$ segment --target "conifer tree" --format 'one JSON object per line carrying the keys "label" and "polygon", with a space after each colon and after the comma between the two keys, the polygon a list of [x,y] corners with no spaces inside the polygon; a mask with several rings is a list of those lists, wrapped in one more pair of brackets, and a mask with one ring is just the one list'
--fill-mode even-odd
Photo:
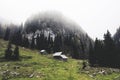
{"label": "conifer tree", "polygon": [[20,32],[22,32],[21,28],[16,28],[16,32],[15,30],[14,34],[12,34],[12,37],[10,39],[13,44],[17,45],[21,45],[22,43],[22,33]]}
{"label": "conifer tree", "polygon": [[7,27],[4,37],[4,40],[9,40],[10,33],[10,29]]}
{"label": "conifer tree", "polygon": [[10,41],[8,44],[7,50],[6,48],[5,53],[5,59],[10,60],[12,57],[12,52],[13,52],[11,48],[12,48],[11,43]]}
{"label": "conifer tree", "polygon": [[62,38],[60,34],[57,34],[57,36],[55,36],[54,45],[54,50],[53,48],[54,52],[55,52],[63,50],[62,49]]}
{"label": "conifer tree", "polygon": [[31,43],[30,48],[33,49],[35,48],[35,42],[34,44],[35,40],[34,36],[33,34]]}
{"label": "conifer tree", "polygon": [[19,60],[19,47],[17,45],[14,50],[13,59],[15,60]]}
{"label": "conifer tree", "polygon": [[2,27],[0,23],[0,38],[3,38],[4,36],[4,32],[5,32],[3,27]]}
{"label": "conifer tree", "polygon": [[28,48],[29,47],[29,43],[28,38],[24,35],[22,38],[22,45],[23,47],[27,47]]}
{"label": "conifer tree", "polygon": [[108,66],[112,66],[113,65],[115,61],[115,57],[114,56],[116,55],[115,50],[115,44],[113,40],[109,31],[108,30],[106,34],[104,34],[104,50],[105,56],[104,54],[105,58],[105,61],[107,65]]}
{"label": "conifer tree", "polygon": [[92,42],[90,42],[89,47],[89,60],[90,66],[94,66],[95,62],[94,57],[94,46],[93,48]]}
{"label": "conifer tree", "polygon": [[40,50],[40,39],[39,34],[37,34],[36,41],[36,49]]}
{"label": "conifer tree", "polygon": [[53,50],[53,41],[51,35],[50,37],[50,32],[48,37],[47,44],[47,50],[50,54]]}

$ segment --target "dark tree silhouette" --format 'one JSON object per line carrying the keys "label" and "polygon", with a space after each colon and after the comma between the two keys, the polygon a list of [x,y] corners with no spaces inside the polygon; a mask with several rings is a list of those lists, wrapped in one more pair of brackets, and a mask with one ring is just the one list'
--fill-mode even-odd
{"label": "dark tree silhouette", "polygon": [[120,65],[120,61],[119,63],[120,59],[120,27],[119,27],[113,37],[116,47],[116,49],[115,53],[117,53],[116,61],[115,61],[117,65],[115,66],[119,67]]}
{"label": "dark tree silhouette", "polygon": [[49,34],[47,42],[47,47],[48,45],[47,50],[49,53],[53,52],[53,40],[51,36],[50,37],[50,32]]}
{"label": "dark tree silhouette", "polygon": [[115,57],[114,56],[116,55],[115,50],[115,45],[113,40],[109,31],[108,30],[106,34],[104,34],[104,50],[105,56],[104,54],[105,58],[105,62],[108,66],[112,66],[113,65],[115,61]]}
{"label": "dark tree silhouette", "polygon": [[61,51],[62,51],[62,38],[60,34],[56,35],[58,36],[55,36],[54,45],[54,49],[53,47],[54,52]]}
{"label": "dark tree silhouette", "polygon": [[30,46],[31,49],[34,49],[35,47],[35,39],[33,34]]}
{"label": "dark tree silhouette", "polygon": [[14,50],[13,59],[15,60],[19,60],[19,47],[17,45]]}
{"label": "dark tree silhouette", "polygon": [[73,40],[72,47],[73,45],[73,52],[72,57],[78,59],[80,59],[80,55],[81,57],[80,53],[79,48],[80,50],[80,46],[77,39],[76,40],[76,36]]}
{"label": "dark tree silhouette", "polygon": [[6,48],[5,53],[5,59],[10,60],[12,57],[12,52],[13,52],[11,48],[12,48],[11,43],[10,41],[8,44],[7,50]]}
{"label": "dark tree silhouette", "polygon": [[12,43],[18,45],[22,45],[22,31],[21,27],[17,27],[19,28],[16,28],[14,34],[11,35],[11,39],[10,39]]}
{"label": "dark tree silhouette", "polygon": [[10,28],[7,27],[4,38],[4,40],[9,40],[10,34]]}
{"label": "dark tree silhouette", "polygon": [[3,38],[4,36],[4,32],[5,32],[3,27],[2,27],[0,23],[0,38]]}
{"label": "dark tree silhouette", "polygon": [[100,66],[115,67],[119,67],[120,65],[120,63],[118,61],[120,57],[118,53],[118,50],[116,49],[118,49],[116,45],[115,46],[115,41],[113,40],[109,31],[108,30],[106,34],[104,34],[104,40],[100,40],[96,39],[95,42],[94,48],[93,51],[90,51],[89,56],[89,61],[92,66],[96,64]]}
{"label": "dark tree silhouette", "polygon": [[29,45],[29,42],[27,36],[26,38],[26,34],[24,34],[22,38],[22,45],[23,47],[27,47],[28,49]]}
{"label": "dark tree silhouette", "polygon": [[37,34],[36,41],[36,49],[39,49],[40,51],[40,39],[39,34]]}
{"label": "dark tree silhouette", "polygon": [[94,45],[93,47],[92,42],[90,42],[89,49],[89,60],[90,66],[94,66],[95,62],[94,49]]}

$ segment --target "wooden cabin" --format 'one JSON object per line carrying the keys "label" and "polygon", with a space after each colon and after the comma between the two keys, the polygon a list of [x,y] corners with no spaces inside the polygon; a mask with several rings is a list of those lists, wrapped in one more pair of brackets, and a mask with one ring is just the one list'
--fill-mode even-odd
{"label": "wooden cabin", "polygon": [[62,52],[55,52],[53,55],[54,58],[57,59],[65,61],[67,61],[68,57],[67,56],[62,54]]}

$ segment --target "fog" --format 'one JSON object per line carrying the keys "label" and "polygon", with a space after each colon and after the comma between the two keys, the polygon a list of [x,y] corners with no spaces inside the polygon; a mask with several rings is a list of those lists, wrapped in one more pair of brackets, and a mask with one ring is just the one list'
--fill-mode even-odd
{"label": "fog", "polygon": [[47,11],[52,11],[50,10],[57,11],[61,12],[64,16],[68,17],[72,20],[74,21],[82,27],[91,37],[95,39],[95,37],[102,38],[103,38],[103,34],[109,29],[112,34],[114,34],[116,30],[120,25],[120,4],[120,0],[85,0],[0,0],[0,18],[1,16],[4,20],[5,18],[4,22],[10,22],[18,24],[24,23],[29,16],[36,14],[40,12]]}
{"label": "fog", "polygon": [[33,23],[31,24],[37,23],[38,25],[38,23],[42,25],[43,25],[43,27],[47,25],[51,26],[51,25],[55,26],[55,24],[58,28],[63,27],[64,27],[73,31],[76,30],[74,31],[79,31],[76,33],[80,32],[78,33],[87,33],[82,29],[83,28],[79,26],[81,25],[79,25],[74,21],[70,19],[69,18],[64,16],[61,12],[55,11],[44,11],[39,13],[38,13],[29,17],[26,21],[25,24]]}

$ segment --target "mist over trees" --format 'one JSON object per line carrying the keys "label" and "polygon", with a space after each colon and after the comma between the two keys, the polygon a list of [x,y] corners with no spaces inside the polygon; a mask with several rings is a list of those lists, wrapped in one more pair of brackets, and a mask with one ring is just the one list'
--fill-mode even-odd
{"label": "mist over trees", "polygon": [[[25,22],[24,29],[24,30],[27,34],[31,34],[31,37],[34,37],[32,38],[31,39],[31,45],[35,45],[33,46],[38,48],[36,49],[44,49],[51,53],[52,52],[62,51],[66,54],[72,56],[72,57],[77,59],[84,58],[88,58],[88,52],[89,48],[87,42],[88,44],[91,40],[92,41],[82,29],[75,23],[70,20],[65,18],[60,14],[56,13],[58,14],[48,13],[43,13],[33,16]],[[34,39],[35,41],[35,42],[33,41]]]}
{"label": "mist over trees", "polygon": [[71,58],[82,59],[86,59],[88,58],[89,48],[89,43],[92,42],[93,44],[92,38],[91,40],[87,33],[82,30],[81,27],[71,20],[64,17],[62,14],[58,13],[50,13],[44,12],[46,13],[41,13],[37,15],[35,15],[27,19],[27,21],[22,25],[7,25],[6,29],[5,29],[3,38],[4,40],[8,40],[13,44],[14,44],[25,47],[32,49],[36,49],[40,50],[44,49],[48,52],[51,53],[61,51],[65,53],[67,55],[73,57]]}

